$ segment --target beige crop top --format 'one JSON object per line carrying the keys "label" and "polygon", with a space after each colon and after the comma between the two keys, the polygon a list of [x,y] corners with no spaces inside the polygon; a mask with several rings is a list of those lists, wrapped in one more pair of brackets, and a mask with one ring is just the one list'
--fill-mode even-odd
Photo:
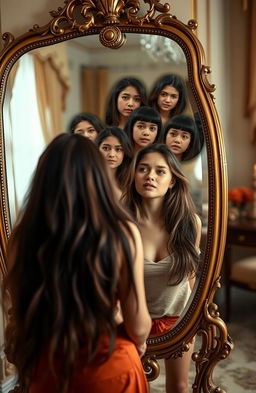
{"label": "beige crop top", "polygon": [[191,293],[191,291],[187,277],[177,285],[173,286],[168,285],[168,281],[170,268],[170,265],[173,261],[173,256],[168,256],[161,260],[156,262],[144,258],[144,269],[145,289],[148,309],[152,318],[158,318],[164,316],[180,316],[187,303]]}

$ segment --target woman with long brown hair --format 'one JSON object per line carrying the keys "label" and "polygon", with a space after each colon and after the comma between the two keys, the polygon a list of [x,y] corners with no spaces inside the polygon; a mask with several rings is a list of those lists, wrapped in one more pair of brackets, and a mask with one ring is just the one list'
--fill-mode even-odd
{"label": "woman with long brown hair", "polygon": [[[16,365],[22,392],[38,393],[127,392],[147,392],[147,384],[139,356],[144,353],[151,322],[146,305],[143,278],[143,252],[139,230],[119,203],[113,191],[104,159],[94,144],[86,138],[76,134],[61,134],[52,141],[40,158],[24,208],[13,231],[8,248],[8,273],[4,283],[4,299],[11,298],[13,323],[17,328],[12,331],[7,344],[11,361]],[[116,325],[116,302],[120,302],[124,324]]]}
{"label": "woman with long brown hair", "polygon": [[[138,152],[133,163],[126,193],[123,197],[123,201],[133,214],[137,221],[141,232],[145,257],[144,262],[145,287],[148,308],[153,321],[152,325],[151,334],[161,334],[169,330],[179,318],[187,303],[199,268],[199,247],[201,232],[201,223],[199,218],[196,214],[194,205],[188,189],[188,183],[179,166],[177,159],[169,148],[163,144],[152,144]],[[188,373],[193,344],[192,344],[189,351],[183,354],[182,358],[165,360],[166,372],[166,393],[188,393]]]}

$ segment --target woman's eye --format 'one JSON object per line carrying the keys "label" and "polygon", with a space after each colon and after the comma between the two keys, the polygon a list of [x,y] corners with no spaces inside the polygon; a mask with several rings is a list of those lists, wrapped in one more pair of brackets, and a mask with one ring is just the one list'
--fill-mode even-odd
{"label": "woman's eye", "polygon": [[135,102],[141,103],[139,102],[141,102],[141,98],[137,97],[139,98],[135,98]]}
{"label": "woman's eye", "polygon": [[121,148],[116,148],[116,152],[123,152],[123,149]]}
{"label": "woman's eye", "polygon": [[124,100],[126,100],[130,97],[126,96],[122,96],[123,101]]}
{"label": "woman's eye", "polygon": [[89,129],[88,132],[89,133],[91,134],[95,132],[95,129],[91,128],[93,129]]}
{"label": "woman's eye", "polygon": [[138,170],[140,172],[146,172],[147,170],[147,168],[143,167],[139,167]]}
{"label": "woman's eye", "polygon": [[155,127],[151,127],[150,130],[152,132],[157,132],[157,128]]}
{"label": "woman's eye", "polygon": [[104,151],[108,151],[111,149],[109,147],[105,146],[104,145],[101,149]]}
{"label": "woman's eye", "polygon": [[176,134],[174,132],[170,132],[169,135],[173,137],[175,137]]}
{"label": "woman's eye", "polygon": [[161,92],[160,95],[163,97],[167,95],[165,92]]}

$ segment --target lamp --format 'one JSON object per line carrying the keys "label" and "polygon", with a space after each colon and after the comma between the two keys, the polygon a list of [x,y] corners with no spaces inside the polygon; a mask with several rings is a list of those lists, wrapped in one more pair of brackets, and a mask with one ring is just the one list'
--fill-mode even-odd
{"label": "lamp", "polygon": [[145,50],[151,59],[156,62],[161,58],[166,62],[171,62],[180,63],[185,62],[185,57],[183,52],[179,45],[174,41],[168,38],[160,36],[155,35],[141,34],[140,43],[143,50]]}

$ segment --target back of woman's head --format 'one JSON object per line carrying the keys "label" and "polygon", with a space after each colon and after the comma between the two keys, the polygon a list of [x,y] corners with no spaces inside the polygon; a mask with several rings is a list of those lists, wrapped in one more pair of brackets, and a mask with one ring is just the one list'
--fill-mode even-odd
{"label": "back of woman's head", "polygon": [[52,141],[40,158],[34,177],[25,207],[11,237],[8,252],[8,259],[11,269],[5,281],[4,295],[10,289],[14,316],[18,326],[13,344],[15,361],[23,386],[33,373],[33,368],[45,346],[49,349],[50,361],[56,360],[59,350],[62,350],[64,380],[61,389],[66,386],[73,371],[81,343],[85,342],[88,346],[88,362],[94,355],[102,332],[107,333],[112,339],[115,335],[115,323],[113,317],[113,310],[116,300],[120,258],[127,264],[128,273],[133,283],[131,250],[126,236],[130,233],[128,223],[129,217],[117,201],[110,182],[104,159],[91,141],[77,134],[61,134]]}
{"label": "back of woman's head", "polygon": [[157,103],[159,95],[165,86],[171,86],[175,88],[179,93],[179,99],[177,104],[173,110],[172,111],[172,116],[178,114],[182,113],[185,109],[187,104],[187,97],[185,84],[183,79],[181,76],[174,74],[166,74],[157,79],[153,86],[149,95],[149,105],[153,107],[158,110],[159,110],[158,103]]}
{"label": "back of woman's head", "polygon": [[177,130],[181,130],[187,132],[191,135],[191,139],[189,145],[187,149],[182,155],[181,161],[187,161],[197,156],[200,152],[202,148],[200,141],[199,132],[196,123],[190,116],[184,115],[176,115],[169,120],[165,125],[163,129],[162,142],[165,143],[167,134],[169,130],[173,129]]}
{"label": "back of woman's head", "polygon": [[97,117],[97,116],[87,113],[80,113],[73,117],[70,123],[68,128],[68,132],[73,133],[74,133],[76,127],[80,122],[84,121],[88,121],[95,129],[98,134],[103,128],[103,126],[101,122]]}
{"label": "back of woman's head", "polygon": [[124,130],[130,140],[132,145],[134,146],[133,133],[133,129],[134,125],[137,121],[141,121],[148,122],[156,124],[158,128],[157,135],[155,141],[156,143],[159,139],[161,134],[162,124],[161,118],[159,113],[158,112],[158,111],[151,107],[147,106],[145,106],[135,109],[129,117],[125,127]]}
{"label": "back of woman's head", "polygon": [[198,266],[198,254],[195,248],[195,243],[197,234],[195,216],[195,207],[189,191],[189,184],[181,169],[180,164],[171,150],[167,145],[158,143],[146,147],[140,150],[134,158],[130,172],[130,176],[127,182],[126,191],[123,196],[123,202],[138,221],[146,214],[143,205],[143,201],[135,186],[135,175],[137,167],[145,155],[152,153],[158,153],[162,155],[166,162],[172,174],[172,187],[168,189],[163,200],[162,213],[166,229],[169,235],[168,248],[170,255],[174,253],[176,258],[177,264],[174,265],[170,273],[170,283],[175,285],[180,282],[183,278],[197,272]]}
{"label": "back of woman's head", "polygon": [[138,92],[140,96],[141,102],[140,106],[143,106],[147,104],[147,100],[146,89],[143,83],[139,79],[132,77],[126,77],[116,82],[112,88],[109,94],[106,106],[106,112],[105,121],[107,125],[112,126],[118,126],[119,122],[119,116],[117,106],[117,100],[120,93],[125,89],[130,86],[134,87]]}

